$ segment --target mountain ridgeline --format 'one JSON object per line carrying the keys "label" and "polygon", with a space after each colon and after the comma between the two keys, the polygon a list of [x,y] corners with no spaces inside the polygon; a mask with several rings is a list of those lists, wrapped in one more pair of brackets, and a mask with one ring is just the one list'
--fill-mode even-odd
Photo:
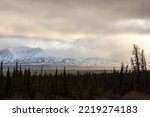
{"label": "mountain ridgeline", "polygon": [[[43,67],[41,67],[41,71],[38,73],[31,73],[31,69],[27,68],[23,69],[21,64],[16,63],[16,64],[12,71],[10,71],[10,68],[7,69],[6,73],[4,73],[3,62],[1,62],[0,69],[0,99],[33,99],[31,100],[40,99],[124,99],[123,97],[130,92],[139,92],[145,94],[146,97],[140,97],[140,99],[150,99],[146,95],[150,95],[150,72],[147,68],[146,59],[145,60],[144,50],[141,51],[137,45],[134,45],[132,53],[131,61],[131,65],[125,65],[123,62],[119,70],[114,69],[107,71],[109,70],[89,71],[85,73],[78,70],[77,69],[76,74],[72,74],[67,71],[65,67],[61,73],[58,73],[57,67],[54,74],[44,72]],[[137,99],[138,96],[135,97],[130,99]],[[1,51],[0,54],[4,53],[6,52]],[[10,54],[8,50],[7,49],[7,53]]]}
{"label": "mountain ridgeline", "polygon": [[57,57],[53,55],[52,56],[50,51],[39,48],[35,48],[23,47],[24,48],[18,47],[20,48],[5,48],[0,50],[0,61],[3,61],[4,64],[11,65],[15,65],[16,62],[23,65],[47,65],[55,67],[68,66],[81,66],[96,67],[110,66],[120,66],[120,64],[118,60],[111,60],[102,58],[94,57],[82,58],[64,57]]}

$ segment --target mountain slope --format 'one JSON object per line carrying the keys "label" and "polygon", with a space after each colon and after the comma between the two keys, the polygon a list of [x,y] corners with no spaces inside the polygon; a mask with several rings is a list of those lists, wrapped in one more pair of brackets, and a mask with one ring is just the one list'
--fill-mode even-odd
{"label": "mountain slope", "polygon": [[22,47],[18,47],[16,48],[9,48],[1,49],[0,52],[0,61],[2,61],[6,64],[15,64],[16,60],[17,61],[21,64],[32,65],[37,65],[42,64],[56,66],[96,66],[94,67],[101,66],[118,66],[119,64],[119,62],[115,62],[111,60],[99,58],[97,57],[81,58],[83,59],[73,58],[70,57],[62,58],[53,57],[49,54],[52,53],[48,51],[40,48],[36,48]]}

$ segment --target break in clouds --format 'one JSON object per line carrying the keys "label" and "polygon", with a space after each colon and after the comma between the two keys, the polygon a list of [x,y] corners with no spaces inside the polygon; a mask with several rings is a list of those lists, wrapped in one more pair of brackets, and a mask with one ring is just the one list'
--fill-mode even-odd
{"label": "break in clouds", "polygon": [[149,15],[150,7],[150,0],[0,0],[0,44],[2,49],[5,44],[5,47],[16,46],[41,47],[39,48],[47,49],[55,55],[60,56],[89,56],[109,58],[118,57],[121,59],[128,58],[131,54],[132,45],[137,44],[146,51],[147,55],[150,55],[150,50],[149,46],[150,42],[150,13]]}

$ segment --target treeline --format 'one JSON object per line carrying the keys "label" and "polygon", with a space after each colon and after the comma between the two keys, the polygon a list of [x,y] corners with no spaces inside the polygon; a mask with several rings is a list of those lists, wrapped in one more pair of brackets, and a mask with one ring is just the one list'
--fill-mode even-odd
{"label": "treeline", "polygon": [[133,56],[131,59],[131,65],[127,65],[125,66],[123,62],[119,71],[114,69],[110,71],[109,72],[105,70],[98,72],[92,72],[82,73],[79,71],[75,74],[68,73],[65,68],[65,66],[63,72],[60,73],[59,74],[57,68],[54,74],[43,72],[43,67],[41,68],[41,72],[37,74],[37,73],[32,74],[30,68],[24,69],[22,69],[22,65],[18,65],[18,62],[16,62],[16,66],[14,67],[13,71],[10,72],[9,66],[8,68],[5,74],[4,75],[3,66],[3,62],[1,62],[0,69],[0,99],[119,99],[119,97],[131,91],[135,91],[142,92],[148,94],[150,93],[150,72],[147,68],[146,59],[145,60],[144,50],[140,51],[139,47],[135,45],[134,44],[133,53],[132,51]]}

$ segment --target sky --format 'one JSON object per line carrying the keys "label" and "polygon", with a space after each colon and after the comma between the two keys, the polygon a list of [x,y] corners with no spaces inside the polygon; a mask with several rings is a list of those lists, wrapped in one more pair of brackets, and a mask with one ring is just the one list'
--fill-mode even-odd
{"label": "sky", "polygon": [[146,55],[149,56],[150,54],[150,0],[0,0],[0,44],[1,48],[9,46],[26,46],[30,47],[35,48],[39,47],[45,49],[49,49],[51,53],[51,51],[56,52],[56,56],[60,56],[60,54],[66,56],[97,57],[108,58],[118,58],[122,60],[131,56],[131,52],[133,47],[133,44],[137,44],[140,48],[145,50]]}

